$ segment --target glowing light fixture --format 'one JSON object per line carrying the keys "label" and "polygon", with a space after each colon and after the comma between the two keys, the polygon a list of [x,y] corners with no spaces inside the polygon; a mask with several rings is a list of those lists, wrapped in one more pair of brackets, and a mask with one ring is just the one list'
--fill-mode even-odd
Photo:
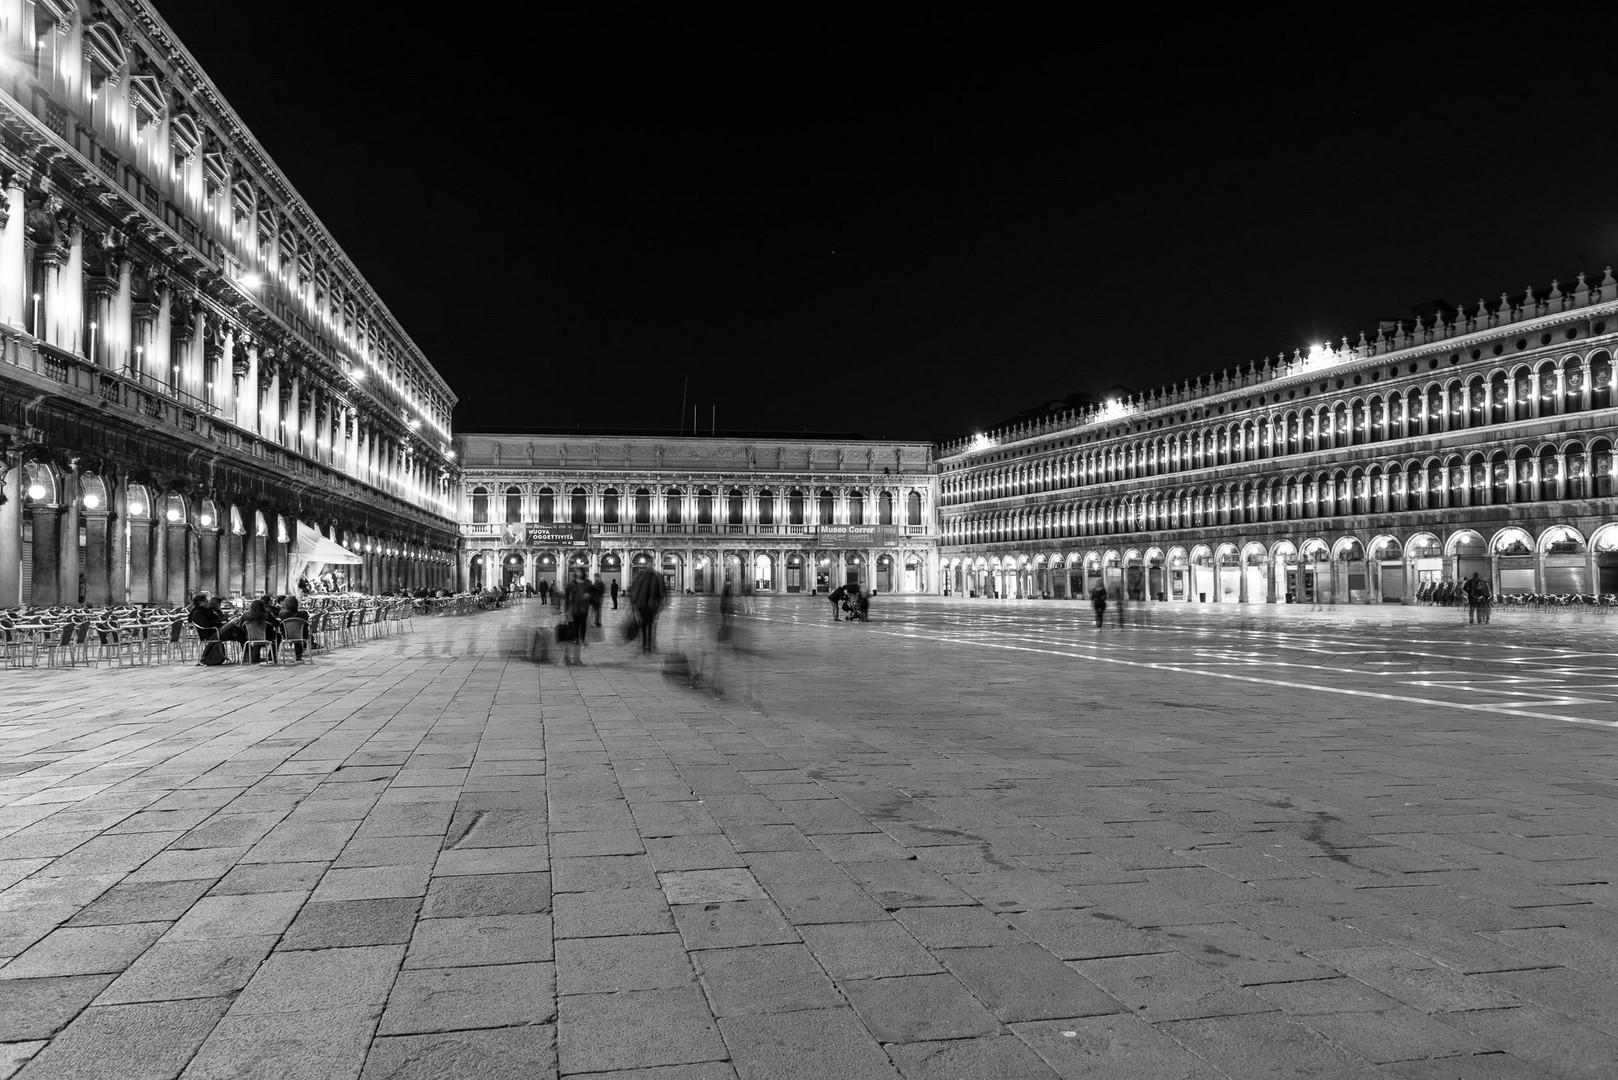
{"label": "glowing light fixture", "polygon": [[263,283],[260,275],[256,272],[251,271],[243,275],[241,280],[243,285],[252,289],[257,289]]}
{"label": "glowing light fixture", "polygon": [[96,495],[92,493],[85,495],[83,499],[84,505],[87,509],[96,509],[100,504],[100,498]]}
{"label": "glowing light fixture", "polygon": [[166,513],[166,519],[170,522],[178,522],[181,517],[180,511],[176,508],[170,507]]}
{"label": "glowing light fixture", "polygon": [[199,521],[200,525],[204,527],[208,527],[212,525],[212,516],[206,513],[200,514]]}
{"label": "glowing light fixture", "polygon": [[995,441],[987,435],[983,433],[978,433],[973,436],[970,448],[975,451],[989,448],[996,445]]}
{"label": "glowing light fixture", "polygon": [[135,516],[140,516],[145,513],[145,509],[143,505],[139,503],[132,503],[129,508],[130,515]]}
{"label": "glowing light fixture", "polygon": [[33,483],[28,489],[28,496],[36,501],[44,498],[46,494],[46,489],[38,483]]}

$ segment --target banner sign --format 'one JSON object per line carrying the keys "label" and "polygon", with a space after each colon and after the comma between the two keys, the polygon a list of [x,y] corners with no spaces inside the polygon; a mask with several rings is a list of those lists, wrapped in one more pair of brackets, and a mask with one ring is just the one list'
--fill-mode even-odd
{"label": "banner sign", "polygon": [[526,526],[524,539],[527,546],[586,546],[589,539],[587,525],[577,523],[553,523],[551,524],[530,524]]}
{"label": "banner sign", "polygon": [[816,531],[817,540],[823,545],[860,547],[897,546],[898,538],[893,526],[834,524],[817,526]]}

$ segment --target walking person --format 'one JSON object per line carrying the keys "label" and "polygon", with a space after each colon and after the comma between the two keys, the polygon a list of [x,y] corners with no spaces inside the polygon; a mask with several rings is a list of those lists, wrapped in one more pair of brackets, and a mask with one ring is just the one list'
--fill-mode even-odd
{"label": "walking person", "polygon": [[1103,629],[1107,600],[1107,594],[1104,585],[1099,583],[1091,590],[1090,597],[1095,617],[1095,623],[1097,631]]}
{"label": "walking person", "polygon": [[1125,609],[1127,597],[1127,588],[1121,591],[1117,599],[1116,611],[1117,621],[1117,625],[1120,630],[1124,628],[1125,624]]}
{"label": "walking person", "polygon": [[616,576],[610,584],[610,594],[612,609],[616,611],[618,608],[618,599],[620,591],[619,579]]}
{"label": "walking person", "polygon": [[1467,609],[1469,624],[1475,624],[1481,621],[1479,616],[1480,592],[1484,587],[1478,572],[1474,572],[1463,584],[1462,588]]}
{"label": "walking person", "polygon": [[664,601],[664,589],[661,577],[652,570],[642,569],[637,572],[629,588],[629,601],[635,612],[641,630],[642,653],[656,652],[655,622]]}
{"label": "walking person", "polygon": [[1489,581],[1481,578],[1475,572],[1476,585],[1474,590],[1477,619],[1477,623],[1489,623],[1492,609],[1492,587]]}
{"label": "walking person", "polygon": [[599,572],[588,586],[589,594],[589,604],[593,617],[593,623],[596,628],[601,627],[601,615],[606,588]]}
{"label": "walking person", "polygon": [[571,630],[571,637],[564,652],[564,663],[583,666],[582,650],[586,642],[587,625],[592,604],[590,585],[583,570],[579,570],[570,581],[565,591],[565,610]]}

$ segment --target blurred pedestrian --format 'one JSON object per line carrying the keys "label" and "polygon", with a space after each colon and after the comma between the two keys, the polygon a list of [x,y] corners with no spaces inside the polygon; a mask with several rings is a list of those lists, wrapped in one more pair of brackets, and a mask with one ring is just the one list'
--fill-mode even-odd
{"label": "blurred pedestrian", "polygon": [[1104,585],[1098,583],[1092,590],[1090,594],[1091,603],[1094,611],[1096,629],[1103,629],[1105,613],[1107,606],[1107,593]]}
{"label": "blurred pedestrian", "polygon": [[591,608],[591,595],[590,584],[583,569],[576,572],[565,589],[565,610],[571,633],[564,650],[564,663],[583,666],[582,649],[586,642],[587,625]]}
{"label": "blurred pedestrian", "polygon": [[589,595],[589,604],[593,617],[593,626],[601,627],[601,614],[606,587],[599,573],[598,573],[588,587]]}
{"label": "blurred pedestrian", "polygon": [[629,588],[629,600],[635,611],[641,634],[642,653],[656,652],[656,637],[655,628],[656,620],[664,602],[664,588],[661,576],[649,569],[640,569],[636,574]]}
{"label": "blurred pedestrian", "polygon": [[828,598],[831,604],[834,622],[841,621],[841,607],[848,594],[848,585],[840,585],[828,594]]}
{"label": "blurred pedestrian", "polygon": [[610,596],[613,610],[618,610],[618,600],[620,589],[619,578],[615,576],[614,580],[610,584]]}

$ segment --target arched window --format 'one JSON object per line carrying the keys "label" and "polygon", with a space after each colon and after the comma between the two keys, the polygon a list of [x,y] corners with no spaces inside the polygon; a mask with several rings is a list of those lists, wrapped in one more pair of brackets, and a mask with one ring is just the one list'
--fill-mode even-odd
{"label": "arched window", "polygon": [[703,488],[698,492],[698,526],[712,526],[714,522],[714,495],[709,489]]}
{"label": "arched window", "polygon": [[878,505],[878,520],[877,524],[885,526],[894,526],[894,507],[892,494],[888,491],[882,491],[879,496]]}
{"label": "arched window", "polygon": [[652,502],[651,493],[646,487],[637,488],[634,494],[634,522],[638,525],[649,525],[651,521],[651,506]]}
{"label": "arched window", "polygon": [[908,493],[907,500],[906,524],[912,526],[922,526],[922,512],[921,497],[918,491],[913,490]]}
{"label": "arched window", "polygon": [[577,487],[572,490],[571,497],[571,521],[575,524],[584,524],[587,520],[587,491],[581,487]]}
{"label": "arched window", "polygon": [[509,523],[517,523],[522,521],[522,503],[521,490],[515,486],[506,488],[505,499],[505,521]]}
{"label": "arched window", "polygon": [[863,491],[851,491],[848,495],[848,520],[850,524],[861,525],[865,524],[866,499]]}
{"label": "arched window", "polygon": [[764,490],[757,495],[757,520],[760,525],[774,526],[775,497],[772,491]]}
{"label": "arched window", "polygon": [[789,524],[797,526],[805,525],[805,496],[801,489],[792,489],[789,498]]}
{"label": "arched window", "polygon": [[472,511],[472,522],[476,524],[484,524],[489,522],[489,491],[485,488],[480,486],[473,489],[471,497]]}
{"label": "arched window", "polygon": [[669,488],[665,494],[665,520],[668,525],[681,525],[682,518],[683,490],[676,488]]}
{"label": "arched window", "polygon": [[732,488],[727,495],[727,525],[741,525],[744,521],[744,506],[745,498],[743,493],[740,489]]}
{"label": "arched window", "polygon": [[825,525],[834,523],[835,496],[830,489],[822,489],[819,494],[819,513],[818,524]]}
{"label": "arched window", "polygon": [[536,518],[539,523],[549,524],[555,522],[555,491],[547,486],[540,489],[537,496],[537,508]]}
{"label": "arched window", "polygon": [[603,494],[603,524],[619,524],[619,492],[614,488],[608,488]]}

